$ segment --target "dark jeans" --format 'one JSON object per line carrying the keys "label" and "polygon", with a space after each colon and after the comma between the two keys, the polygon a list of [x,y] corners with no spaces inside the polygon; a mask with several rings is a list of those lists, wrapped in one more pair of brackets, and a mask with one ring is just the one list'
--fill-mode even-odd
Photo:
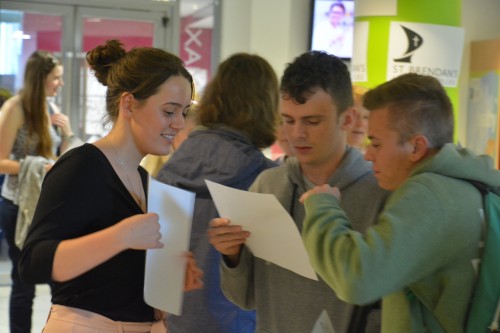
{"label": "dark jeans", "polygon": [[12,269],[11,274],[12,284],[10,298],[9,314],[10,322],[10,333],[30,333],[31,329],[33,300],[35,295],[35,285],[23,283],[20,278],[18,270],[18,265],[21,251],[15,244],[15,232],[18,209],[18,205],[14,205],[12,201],[3,198],[0,201],[0,221],[4,236],[8,246],[8,254],[12,264]]}

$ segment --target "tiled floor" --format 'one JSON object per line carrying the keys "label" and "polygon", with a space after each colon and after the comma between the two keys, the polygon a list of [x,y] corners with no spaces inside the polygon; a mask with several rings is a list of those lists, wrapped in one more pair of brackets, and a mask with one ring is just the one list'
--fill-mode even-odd
{"label": "tiled floor", "polygon": [[[9,310],[10,280],[10,273],[11,265],[9,260],[5,256],[1,256],[0,259],[0,333],[9,333],[9,320],[8,316]],[[34,303],[34,308],[32,320],[32,333],[38,333],[42,331],[51,304],[50,301],[50,288],[46,285],[37,285],[36,290],[36,295]]]}

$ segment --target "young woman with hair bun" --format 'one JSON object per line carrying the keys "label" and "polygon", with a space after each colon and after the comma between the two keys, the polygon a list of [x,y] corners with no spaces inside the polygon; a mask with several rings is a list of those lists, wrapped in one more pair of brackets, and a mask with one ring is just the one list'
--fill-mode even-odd
{"label": "young woman with hair bun", "polygon": [[[29,283],[52,282],[53,305],[43,333],[64,332],[167,332],[162,314],[146,304],[143,297],[146,249],[162,248],[158,216],[154,213],[146,213],[147,173],[139,164],[146,154],[166,155],[174,137],[184,125],[184,118],[190,107],[193,94],[193,80],[178,57],[158,48],[141,47],[125,51],[120,41],[112,40],[87,52],[87,60],[99,82],[107,87],[106,100],[107,121],[114,123],[108,135],[97,141],[71,150],[58,160],[46,177],[31,229],[22,252],[20,270],[22,278]],[[189,253],[185,290],[202,287],[201,273]]]}

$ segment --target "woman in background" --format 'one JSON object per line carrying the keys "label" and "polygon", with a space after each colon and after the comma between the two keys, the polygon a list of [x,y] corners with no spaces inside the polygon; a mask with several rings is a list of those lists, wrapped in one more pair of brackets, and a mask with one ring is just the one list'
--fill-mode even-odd
{"label": "woman in background", "polygon": [[353,86],[353,91],[354,107],[356,115],[351,129],[347,131],[347,143],[351,146],[359,149],[364,153],[367,143],[367,135],[369,116],[369,111],[365,108],[363,106],[362,102],[363,96],[368,90],[367,88],[360,86]]}
{"label": "woman in background", "polygon": [[[11,97],[12,97],[12,93],[8,89],[4,88],[0,88],[0,110],[1,112],[1,108],[5,101]],[[3,248],[3,239],[4,239],[1,222],[0,223],[0,256],[4,254],[2,252]],[[0,174],[0,190],[3,183],[5,175],[4,174]],[[0,200],[1,202],[2,198],[0,195]]]}
{"label": "woman in background", "polygon": [[[190,106],[193,93],[193,80],[177,56],[156,48],[136,48],[126,53],[119,41],[111,40],[87,53],[87,59],[99,82],[107,87],[106,98],[107,117],[114,124],[108,135],[93,144],[85,144],[64,154],[47,174],[30,231],[21,255],[20,266],[21,278],[30,283],[52,282],[52,307],[43,333],[66,332],[166,332],[161,313],[144,302],[144,284],[146,249],[161,248],[158,216],[154,213],[146,213],[147,173],[139,164],[146,154],[164,155],[168,153],[173,137],[184,125],[184,117]],[[188,255],[186,290],[201,287],[201,273]]]}
{"label": "woman in background", "polygon": [[293,156],[295,156],[295,153],[287,138],[283,129],[283,120],[280,120],[276,130],[276,140],[275,144],[279,147],[282,152],[282,154],[277,158],[273,160],[280,165],[284,165],[287,158]]}
{"label": "woman in background", "polygon": [[9,308],[10,328],[10,333],[30,333],[31,329],[32,307],[36,285],[22,282],[18,272],[18,264],[20,253],[20,249],[16,243],[16,227],[18,223],[19,201],[19,195],[33,196],[32,188],[23,188],[28,183],[20,180],[19,174],[28,175],[38,180],[39,185],[47,170],[51,168],[59,152],[64,151],[69,144],[73,136],[68,117],[49,105],[47,98],[56,96],[63,83],[63,66],[53,55],[45,51],[36,51],[29,57],[25,68],[24,85],[20,92],[3,103],[0,115],[0,174],[6,174],[1,193],[0,208],[0,222],[9,248],[8,252],[12,265],[11,277],[12,283]]}
{"label": "woman in background", "polygon": [[197,121],[200,126],[195,128],[158,173],[157,180],[197,193],[196,197],[190,244],[190,248],[204,273],[204,288],[186,295],[183,302],[182,316],[169,316],[167,320],[170,333],[253,333],[255,329],[255,313],[242,310],[227,300],[220,289],[219,265],[221,256],[209,243],[206,234],[210,220],[218,215],[212,199],[205,183],[205,179],[246,191],[260,172],[276,165],[264,156],[260,149],[268,147],[275,141],[275,131],[278,115],[279,92],[276,74],[268,62],[260,56],[241,53],[231,56],[220,64],[218,71],[206,88],[197,109]]}

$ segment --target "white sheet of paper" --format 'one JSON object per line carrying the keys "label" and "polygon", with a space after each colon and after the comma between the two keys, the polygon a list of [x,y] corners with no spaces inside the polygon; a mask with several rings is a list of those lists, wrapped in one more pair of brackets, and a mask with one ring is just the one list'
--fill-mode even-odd
{"label": "white sheet of paper", "polygon": [[160,249],[153,249],[147,250],[146,261],[144,295],[145,302],[151,306],[176,315],[181,315],[186,262],[184,254],[189,248],[189,244],[195,197],[194,193],[162,183],[150,177],[148,195],[148,212],[153,212],[159,215],[161,238],[164,247]]}
{"label": "white sheet of paper", "polygon": [[293,220],[273,194],[256,193],[234,189],[211,181],[205,180],[220,216],[230,219],[232,224],[242,226],[244,230],[251,232],[251,236],[247,239],[246,244],[255,256],[273,263],[301,275],[314,280],[319,280],[311,265],[299,232]]}
{"label": "white sheet of paper", "polygon": [[323,310],[320,315],[316,322],[314,327],[311,333],[335,333],[333,326],[326,310]]}

